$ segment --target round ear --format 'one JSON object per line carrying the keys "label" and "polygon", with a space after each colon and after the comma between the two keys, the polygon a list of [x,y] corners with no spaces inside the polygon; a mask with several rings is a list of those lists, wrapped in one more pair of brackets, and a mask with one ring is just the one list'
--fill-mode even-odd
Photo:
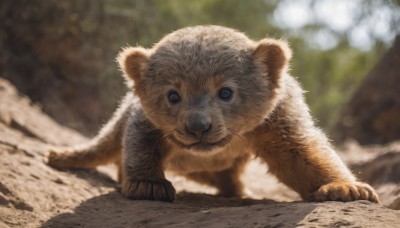
{"label": "round ear", "polygon": [[147,49],[140,47],[127,47],[122,50],[119,54],[117,60],[125,78],[127,79],[128,84],[132,85],[133,84],[139,84],[139,81],[142,79],[144,70],[146,69],[148,63],[149,53]]}
{"label": "round ear", "polygon": [[258,42],[254,50],[253,55],[254,59],[266,72],[269,77],[272,81],[272,82],[277,83],[282,73],[285,73],[288,69],[288,63],[292,56],[292,52],[287,42],[279,40],[271,39],[266,38]]}

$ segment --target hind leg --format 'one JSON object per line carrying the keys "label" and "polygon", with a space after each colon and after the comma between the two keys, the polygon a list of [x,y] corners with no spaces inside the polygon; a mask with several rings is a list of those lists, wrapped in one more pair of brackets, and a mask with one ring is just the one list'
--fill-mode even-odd
{"label": "hind leg", "polygon": [[229,170],[223,170],[225,171],[216,172],[210,173],[212,172],[201,172],[191,173],[185,176],[188,178],[202,184],[208,185],[212,187],[216,187],[218,190],[218,195],[225,197],[240,197],[242,194],[243,186],[240,180],[239,181],[239,176]]}
{"label": "hind leg", "polygon": [[121,154],[120,150],[113,150],[107,151],[107,148],[101,148],[93,147],[89,145],[84,146],[79,148],[75,148],[59,149],[61,148],[54,149],[50,149],[47,155],[47,164],[53,167],[58,168],[96,168],[97,166],[110,163],[115,162],[121,159]]}
{"label": "hind leg", "polygon": [[240,179],[240,176],[243,171],[248,160],[248,155],[237,159],[233,165],[233,166],[228,169],[216,172],[206,172],[208,171],[190,173],[186,175],[186,177],[199,183],[208,185],[214,187],[218,188],[218,195],[225,197],[238,197],[242,196],[243,192],[243,185]]}
{"label": "hind leg", "polygon": [[122,102],[121,105],[109,122],[102,129],[97,136],[88,143],[79,147],[62,149],[63,148],[50,149],[47,156],[47,162],[50,166],[58,168],[95,168],[96,166],[116,162],[121,160],[122,150],[122,140],[127,118],[130,110],[132,96],[128,94]]}

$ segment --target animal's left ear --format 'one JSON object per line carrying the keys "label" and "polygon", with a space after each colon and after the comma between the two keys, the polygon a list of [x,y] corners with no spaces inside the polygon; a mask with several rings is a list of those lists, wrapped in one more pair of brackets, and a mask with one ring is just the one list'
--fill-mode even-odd
{"label": "animal's left ear", "polygon": [[253,57],[256,63],[260,64],[261,66],[266,72],[268,76],[272,81],[273,83],[277,83],[282,73],[285,73],[288,69],[289,60],[291,59],[292,53],[291,49],[289,47],[288,43],[284,41],[266,38],[258,42],[253,52]]}
{"label": "animal's left ear", "polygon": [[143,73],[147,67],[149,56],[149,52],[147,49],[140,47],[127,47],[122,50],[118,55],[117,60],[125,78],[129,86],[135,85],[138,86],[143,79]]}

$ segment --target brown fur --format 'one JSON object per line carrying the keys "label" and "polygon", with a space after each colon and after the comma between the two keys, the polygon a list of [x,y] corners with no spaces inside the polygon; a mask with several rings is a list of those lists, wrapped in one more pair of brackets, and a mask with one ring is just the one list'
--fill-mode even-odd
{"label": "brown fur", "polygon": [[[324,134],[314,124],[304,101],[303,92],[298,82],[287,73],[291,52],[286,42],[272,39],[264,39],[258,42],[254,42],[241,33],[227,28],[216,26],[197,26],[179,30],[168,35],[151,49],[127,47],[120,53],[118,60],[127,82],[133,93],[129,93],[112,119],[88,145],[73,149],[50,151],[47,162],[54,167],[85,167],[92,168],[108,162],[121,162],[122,194],[131,199],[141,199],[171,201],[175,198],[175,190],[169,181],[165,179],[164,171],[169,170],[196,181],[216,187],[222,196],[241,196],[243,187],[239,177],[252,154],[266,162],[270,171],[282,182],[299,193],[304,200],[322,201],[329,200],[349,201],[362,199],[378,202],[377,195],[369,185],[358,182],[338,157]],[[229,95],[227,99],[220,95],[227,87]],[[176,101],[168,99],[172,93]]]}

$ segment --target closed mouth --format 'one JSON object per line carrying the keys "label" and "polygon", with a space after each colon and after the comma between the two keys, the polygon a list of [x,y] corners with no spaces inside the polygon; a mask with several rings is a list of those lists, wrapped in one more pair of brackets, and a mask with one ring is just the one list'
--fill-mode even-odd
{"label": "closed mouth", "polygon": [[201,141],[194,143],[190,144],[186,144],[177,139],[175,136],[171,135],[171,137],[172,141],[180,147],[186,149],[188,149],[200,151],[209,151],[216,148],[225,146],[230,140],[231,138],[231,136],[229,135],[216,142],[207,142]]}

